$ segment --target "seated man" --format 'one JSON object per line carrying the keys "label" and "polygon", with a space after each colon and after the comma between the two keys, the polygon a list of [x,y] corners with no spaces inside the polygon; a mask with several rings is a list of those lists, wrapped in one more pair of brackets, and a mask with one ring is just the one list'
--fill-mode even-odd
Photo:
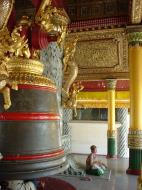
{"label": "seated man", "polygon": [[86,173],[92,175],[96,175],[98,176],[103,175],[105,170],[106,170],[107,166],[103,163],[101,161],[97,161],[96,158],[97,147],[94,145],[93,145],[90,147],[91,151],[91,152],[88,156],[86,160]]}

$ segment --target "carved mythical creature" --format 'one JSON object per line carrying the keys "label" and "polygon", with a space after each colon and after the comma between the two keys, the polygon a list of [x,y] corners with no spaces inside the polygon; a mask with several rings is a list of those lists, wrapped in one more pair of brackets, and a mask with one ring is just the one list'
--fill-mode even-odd
{"label": "carved mythical creature", "polygon": [[9,54],[10,52],[10,56],[12,53],[12,56],[29,58],[30,56],[30,52],[27,42],[27,40],[23,39],[25,38],[20,36],[20,32],[22,29],[22,27],[20,26],[17,27],[16,26],[11,34],[10,43],[9,49],[7,46],[8,50]]}
{"label": "carved mythical creature", "polygon": [[[74,55],[76,50],[76,44],[78,39],[77,38],[72,42],[73,41],[69,41],[65,43],[64,52],[64,56],[63,60],[64,66],[63,72],[65,73],[66,71],[69,75],[67,79],[66,78],[64,85],[63,84],[62,96],[63,104],[68,107],[73,108],[75,112],[75,116],[77,113],[76,114],[77,99],[77,95],[83,88],[83,87],[80,82],[76,83],[73,84],[77,76],[78,72],[78,67],[74,59]],[[71,87],[72,83],[73,85],[71,89]]]}
{"label": "carved mythical creature", "polygon": [[10,35],[6,27],[1,33],[0,31],[0,93],[2,93],[4,98],[4,109],[8,109],[11,105],[10,92],[10,87],[15,90],[19,89],[18,88],[17,84],[14,83],[9,81],[8,64],[12,57],[22,57],[29,58],[30,56],[30,52],[28,47],[27,40],[26,40],[20,36],[21,27],[19,25],[17,28],[16,26],[12,33],[10,37]]}
{"label": "carved mythical creature", "polygon": [[72,87],[69,93],[69,97],[66,102],[65,104],[66,106],[74,109],[75,116],[77,116],[77,110],[76,112],[77,104],[77,96],[80,91],[83,90],[84,86],[80,84],[82,83],[80,82],[76,82],[78,83],[73,83]]}
{"label": "carved mythical creature", "polygon": [[8,58],[6,59],[7,58],[3,59],[0,65],[0,93],[2,93],[4,98],[4,109],[6,109],[6,110],[11,106],[10,91],[10,87],[15,90],[18,90],[18,87],[16,83],[12,82],[10,82],[8,76],[9,78],[9,74],[7,68],[6,61],[10,60]]}
{"label": "carved mythical creature", "polygon": [[40,7],[38,11],[35,19],[36,23],[40,25],[43,30],[51,34],[52,35],[57,35],[57,42],[60,46],[63,41],[64,41],[67,30],[67,26],[69,18],[67,16],[63,9],[60,9],[52,6],[51,4],[51,0],[43,0]]}
{"label": "carved mythical creature", "polygon": [[66,42],[64,49],[64,56],[63,61],[64,67],[63,71],[64,73],[67,72],[69,73],[69,75],[67,79],[66,80],[65,85],[64,83],[63,88],[68,94],[69,92],[69,90],[72,84],[76,78],[78,73],[78,66],[75,61],[74,59],[74,55],[76,50],[76,44],[78,39],[76,39],[73,41]]}
{"label": "carved mythical creature", "polygon": [[[0,93],[2,93],[4,98],[4,109],[6,110],[11,106],[10,91],[10,87],[15,90],[18,90],[18,85],[16,83],[12,83],[8,81],[8,77],[7,79],[1,80],[0,83]],[[0,67],[1,69],[1,65]],[[6,86],[7,85],[9,86]]]}

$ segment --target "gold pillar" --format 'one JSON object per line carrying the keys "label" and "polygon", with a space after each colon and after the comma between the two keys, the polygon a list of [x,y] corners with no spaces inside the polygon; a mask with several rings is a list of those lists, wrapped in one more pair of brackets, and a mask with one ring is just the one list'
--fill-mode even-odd
{"label": "gold pillar", "polygon": [[137,30],[137,28],[132,28],[132,27],[128,29],[129,35],[128,33],[129,49],[129,57],[130,87],[130,126],[128,138],[129,153],[130,151],[129,158],[129,167],[126,173],[138,175],[141,173],[142,152],[142,29],[140,32],[140,26]]}
{"label": "gold pillar", "polygon": [[114,79],[110,79],[106,80],[107,82],[108,101],[108,123],[107,140],[107,144],[108,142],[107,147],[108,145],[107,152],[107,158],[116,158],[116,134],[115,117],[115,94],[116,80]]}

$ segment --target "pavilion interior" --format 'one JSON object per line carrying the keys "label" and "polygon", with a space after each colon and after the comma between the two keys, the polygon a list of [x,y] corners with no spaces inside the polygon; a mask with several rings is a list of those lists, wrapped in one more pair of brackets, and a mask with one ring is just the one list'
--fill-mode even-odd
{"label": "pavilion interior", "polygon": [[[129,66],[133,55],[129,57],[129,50],[128,33],[141,32],[142,8],[142,0],[136,0],[64,0],[63,3],[64,8],[69,18],[68,30],[65,42],[77,39],[76,47],[74,55],[74,61],[78,67],[78,73],[73,84],[79,84],[83,87],[78,92],[76,96],[76,107],[75,109],[67,104],[61,106],[63,115],[62,126],[62,142],[68,157],[71,163],[71,170],[72,174],[60,175],[56,175],[53,177],[65,180],[74,186],[78,190],[100,190],[104,189],[113,190],[126,190],[137,189],[138,184],[137,180],[141,173],[141,168],[131,168],[132,162],[137,162],[134,153],[129,152],[129,148],[133,150],[132,145],[128,143],[129,127],[136,122],[131,121],[139,118],[141,110],[137,105],[141,104],[142,96],[142,91],[136,88],[142,88],[141,76],[138,78],[130,69],[135,69],[135,72],[142,73],[142,68],[137,69],[137,67]],[[80,166],[85,165],[85,159],[90,152],[89,147],[93,144],[97,145],[97,150],[98,158],[107,164],[111,171],[110,179],[106,178],[103,179],[92,177],[93,181],[87,181],[79,175]],[[15,0],[15,4],[17,15],[17,19],[25,14],[32,17],[35,11],[31,0]],[[61,74],[64,86],[71,71],[67,70]],[[115,139],[115,147],[108,143],[108,139]],[[142,128],[135,126],[133,129],[137,131],[142,130]],[[115,81],[115,85],[109,86]],[[139,98],[139,103],[135,100]],[[137,109],[132,109],[136,105]],[[136,45],[136,48],[142,46]],[[142,55],[138,55],[140,56],[142,61]],[[134,86],[138,83],[138,87]],[[135,118],[137,113],[139,116]],[[142,150],[142,146],[138,149]],[[115,133],[113,137],[113,132]]]}

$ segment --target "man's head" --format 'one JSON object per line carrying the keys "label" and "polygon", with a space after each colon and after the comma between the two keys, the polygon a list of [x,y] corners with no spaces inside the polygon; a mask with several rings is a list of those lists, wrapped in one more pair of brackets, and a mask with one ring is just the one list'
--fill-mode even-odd
{"label": "man's head", "polygon": [[96,153],[97,147],[95,145],[91,145],[91,147],[90,148],[92,153]]}

